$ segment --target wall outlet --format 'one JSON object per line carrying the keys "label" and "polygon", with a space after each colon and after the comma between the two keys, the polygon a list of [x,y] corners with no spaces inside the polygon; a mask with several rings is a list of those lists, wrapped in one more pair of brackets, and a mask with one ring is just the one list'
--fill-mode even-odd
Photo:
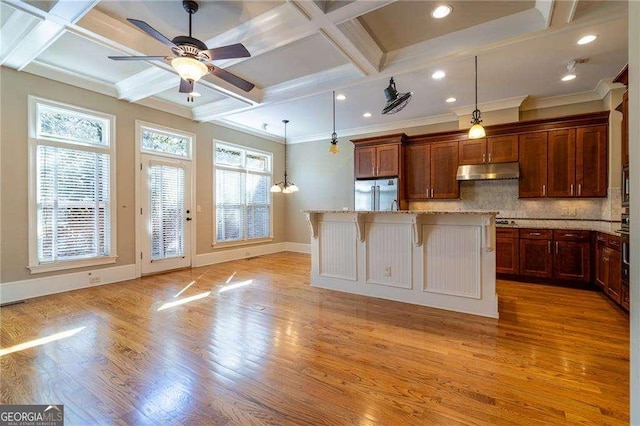
{"label": "wall outlet", "polygon": [[387,277],[391,277],[391,268],[392,267],[388,266],[386,268],[385,266],[384,276]]}
{"label": "wall outlet", "polygon": [[89,284],[97,284],[101,282],[101,276],[94,273],[89,273],[89,275],[88,280]]}

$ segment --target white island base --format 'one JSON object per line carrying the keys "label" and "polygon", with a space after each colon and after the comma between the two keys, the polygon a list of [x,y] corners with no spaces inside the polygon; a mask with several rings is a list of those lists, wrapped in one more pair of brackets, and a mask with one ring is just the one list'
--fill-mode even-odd
{"label": "white island base", "polygon": [[495,212],[444,212],[410,211],[370,212],[336,211],[307,211],[306,215],[311,232],[311,286],[489,317],[498,318],[498,304],[495,282]]}

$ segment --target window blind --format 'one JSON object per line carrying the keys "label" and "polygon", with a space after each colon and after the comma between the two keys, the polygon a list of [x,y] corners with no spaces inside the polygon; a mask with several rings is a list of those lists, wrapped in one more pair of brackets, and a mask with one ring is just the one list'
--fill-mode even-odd
{"label": "window blind", "polygon": [[151,259],[184,256],[184,230],[186,213],[184,209],[185,201],[185,169],[181,167],[158,164],[151,164],[148,169],[149,189],[149,209],[151,213]]}

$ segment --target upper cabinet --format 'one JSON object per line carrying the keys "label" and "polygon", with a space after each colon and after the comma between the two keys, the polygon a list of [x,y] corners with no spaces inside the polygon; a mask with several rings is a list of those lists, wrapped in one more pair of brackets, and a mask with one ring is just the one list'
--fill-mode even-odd
{"label": "upper cabinet", "polygon": [[355,147],[354,158],[356,179],[366,178],[387,177],[395,177],[400,175],[401,171],[401,148],[406,136],[403,134],[381,137],[353,140]]}
{"label": "upper cabinet", "polygon": [[513,162],[518,161],[518,135],[506,135],[477,139],[459,141],[459,157],[460,165],[469,165],[491,163]]}
{"label": "upper cabinet", "polygon": [[[567,126],[561,129],[523,134],[519,136],[519,151],[520,171],[519,194],[520,198],[537,198],[546,197],[571,198],[606,197],[608,184],[608,124]],[[600,113],[591,120],[581,120],[587,124],[591,122],[606,123],[606,114]]]}
{"label": "upper cabinet", "polygon": [[406,189],[407,199],[414,200],[437,199],[454,199],[459,198],[459,184],[456,178],[456,174],[458,166],[458,141],[427,144],[420,144],[408,145],[405,150],[406,160]]}

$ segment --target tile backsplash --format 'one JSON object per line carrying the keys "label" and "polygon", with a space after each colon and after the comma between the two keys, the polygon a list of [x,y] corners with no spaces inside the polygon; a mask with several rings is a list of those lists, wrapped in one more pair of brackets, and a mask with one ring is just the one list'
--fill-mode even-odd
{"label": "tile backsplash", "polygon": [[498,217],[528,219],[571,219],[620,221],[620,188],[609,188],[609,198],[573,199],[518,199],[518,180],[509,180],[470,181],[460,182],[460,200],[446,200],[411,202],[408,208],[417,210],[452,211],[476,210],[499,211]]}

